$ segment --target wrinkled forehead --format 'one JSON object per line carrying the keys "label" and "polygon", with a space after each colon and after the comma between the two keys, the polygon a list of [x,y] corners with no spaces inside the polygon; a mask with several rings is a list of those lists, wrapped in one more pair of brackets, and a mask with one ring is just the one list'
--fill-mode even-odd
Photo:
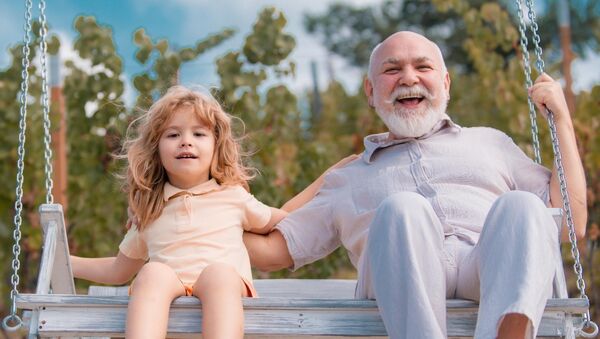
{"label": "wrinkled forehead", "polygon": [[445,65],[441,51],[436,44],[423,36],[412,32],[399,32],[391,36],[375,47],[371,55],[370,64],[371,69],[378,67],[386,63],[391,62],[397,63],[403,61],[408,62],[429,60],[445,69]]}

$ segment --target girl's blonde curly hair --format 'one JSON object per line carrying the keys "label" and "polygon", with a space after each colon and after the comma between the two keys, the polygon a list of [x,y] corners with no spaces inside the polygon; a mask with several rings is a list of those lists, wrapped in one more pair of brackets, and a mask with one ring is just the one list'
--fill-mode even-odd
{"label": "girl's blonde curly hair", "polygon": [[220,185],[241,185],[248,190],[248,181],[254,177],[254,169],[246,166],[242,163],[241,149],[239,144],[233,135],[231,125],[232,117],[224,111],[218,101],[208,94],[204,94],[179,85],[170,88],[167,93],[152,105],[149,110],[133,121],[129,127],[121,158],[126,158],[128,162],[125,178],[124,188],[128,194],[129,207],[139,220],[137,227],[140,231],[159,216],[164,208],[165,202],[163,197],[164,185],[168,180],[167,174],[161,162],[159,155],[159,142],[172,115],[180,108],[184,106],[191,106],[200,121],[213,131],[215,138],[215,147],[210,169],[210,177],[215,179]]}

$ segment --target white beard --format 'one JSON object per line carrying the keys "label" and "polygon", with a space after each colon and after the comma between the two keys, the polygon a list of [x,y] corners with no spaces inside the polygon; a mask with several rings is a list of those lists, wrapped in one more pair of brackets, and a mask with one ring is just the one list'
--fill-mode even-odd
{"label": "white beard", "polygon": [[447,107],[447,101],[445,100],[437,107],[432,106],[431,103],[434,98],[431,94],[420,85],[416,85],[411,88],[398,88],[390,97],[386,102],[393,105],[397,97],[403,93],[409,92],[413,93],[417,93],[425,97],[423,100],[428,100],[429,104],[425,109],[417,110],[398,107],[387,110],[379,105],[374,108],[391,133],[396,137],[412,137],[414,138],[422,136],[432,130],[435,125],[443,118]]}

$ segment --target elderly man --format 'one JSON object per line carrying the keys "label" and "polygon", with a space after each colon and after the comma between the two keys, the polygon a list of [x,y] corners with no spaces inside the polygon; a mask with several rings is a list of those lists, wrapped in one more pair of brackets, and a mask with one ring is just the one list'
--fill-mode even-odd
{"label": "elderly man", "polygon": [[[445,113],[449,97],[450,79],[439,47],[421,35],[411,32],[397,32],[373,49],[364,88],[369,102],[389,129],[388,133],[366,136],[363,157],[328,173],[315,199],[286,217],[268,237],[246,234],[246,243],[255,266],[266,271],[288,267],[294,269],[324,257],[341,245],[346,248],[358,272],[357,298],[376,298],[388,334],[393,338],[446,338],[445,298],[463,298],[480,301],[475,338],[535,338],[547,298],[551,296],[554,263],[561,258],[557,247],[558,235],[546,206],[561,207],[562,202],[556,173],[534,163],[502,132],[489,128],[463,128],[453,123]],[[529,93],[539,109],[544,105],[554,112],[578,236],[584,236],[586,217],[585,180],[576,145],[571,119],[559,84],[546,75],[541,75]]]}

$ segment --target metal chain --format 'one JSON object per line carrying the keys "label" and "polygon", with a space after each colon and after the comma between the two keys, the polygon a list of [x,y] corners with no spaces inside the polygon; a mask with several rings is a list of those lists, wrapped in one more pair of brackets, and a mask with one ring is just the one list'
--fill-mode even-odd
{"label": "metal chain", "polygon": [[[526,34],[526,27],[522,11],[522,0],[515,0],[517,8],[517,12],[519,20],[520,42],[524,68],[524,72],[526,80],[526,88],[527,90],[532,87],[533,83],[531,77],[531,73],[530,58],[528,48],[528,40]],[[537,115],[535,107],[531,99],[528,94],[527,98],[531,128],[532,142],[535,160],[536,163],[541,164],[541,157],[539,137],[539,133],[537,123]]]}
{"label": "metal chain", "polygon": [[45,13],[45,9],[46,5],[45,0],[40,0],[39,9],[40,7],[40,47],[41,53],[40,57],[41,61],[41,82],[42,90],[41,99],[43,112],[44,130],[44,148],[45,165],[44,169],[45,173],[46,203],[51,205],[53,202],[52,188],[53,186],[52,173],[53,169],[51,159],[52,161],[51,136],[50,130],[51,124],[49,114],[50,108],[49,101],[47,77],[47,25]]}
{"label": "metal chain", "polygon": [[[560,191],[563,203],[563,208],[568,229],[569,239],[571,243],[571,253],[574,260],[573,268],[577,278],[577,286],[580,293],[580,297],[584,299],[589,303],[589,299],[585,292],[585,282],[583,276],[583,269],[580,260],[580,254],[577,245],[577,241],[566,179],[560,149],[560,145],[555,123],[553,112],[546,108],[547,118],[549,125],[550,132],[556,167],[560,186]],[[535,13],[533,0],[526,0],[526,4],[528,12],[528,17],[530,21],[530,28],[533,35],[532,39],[535,47],[536,63],[536,68],[541,75],[544,71],[544,62],[542,56],[542,49],[540,45],[540,37],[538,33],[538,27]],[[583,315],[583,328],[579,329],[577,335],[588,337],[595,337],[598,331],[598,327],[590,318],[589,308]],[[591,328],[593,333],[583,331],[584,328]],[[521,24],[523,22],[521,14],[519,17]]]}
{"label": "metal chain", "polygon": [[[15,210],[14,223],[15,228],[13,234],[14,241],[12,266],[13,272],[11,279],[12,289],[10,293],[11,305],[10,310],[10,314],[4,318],[2,325],[5,330],[14,331],[22,326],[22,320],[16,313],[16,297],[18,293],[19,276],[18,273],[20,266],[19,256],[21,251],[20,246],[22,217],[21,217],[23,206],[22,202],[23,190],[23,180],[26,131],[27,105],[29,73],[29,61],[31,37],[30,33],[32,30],[32,0],[26,0],[23,49],[21,91],[19,96],[20,108],[20,113],[18,143],[17,155],[18,155],[17,165]],[[15,325],[8,325],[12,321]]]}
{"label": "metal chain", "polygon": [[528,17],[530,21],[530,29],[533,35],[532,40],[534,44],[534,50],[536,57],[536,68],[541,75],[544,71],[545,65],[542,56],[542,49],[540,45],[540,41],[541,41],[540,37],[538,33],[538,26],[534,6],[533,0],[526,0],[526,4],[528,11]]}

